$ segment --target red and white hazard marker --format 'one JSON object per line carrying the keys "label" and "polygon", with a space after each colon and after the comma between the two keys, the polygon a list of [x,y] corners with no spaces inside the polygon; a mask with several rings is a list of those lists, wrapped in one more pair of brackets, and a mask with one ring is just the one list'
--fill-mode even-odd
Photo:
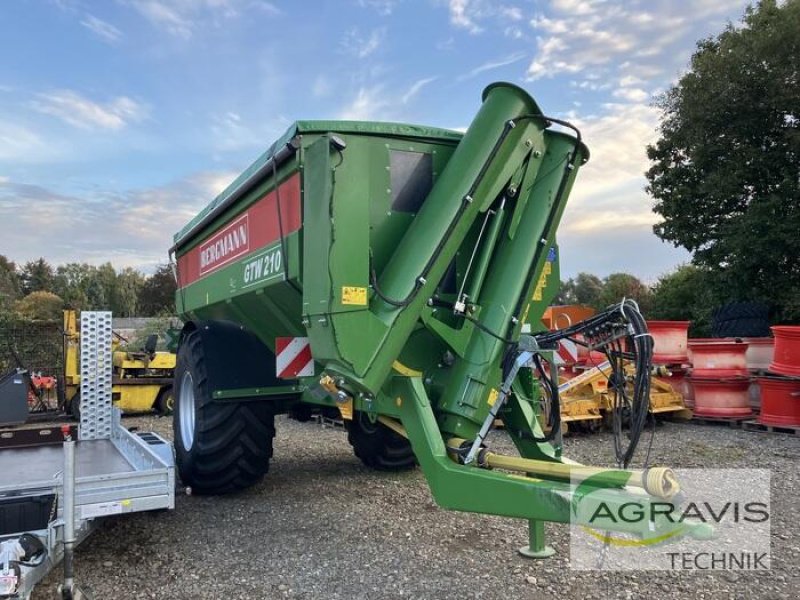
{"label": "red and white hazard marker", "polygon": [[278,337],[276,340],[276,374],[278,378],[290,379],[314,375],[314,362],[312,357],[309,338],[305,337]]}
{"label": "red and white hazard marker", "polygon": [[578,351],[577,344],[571,340],[565,338],[559,341],[558,349],[556,355],[556,360],[557,364],[573,365],[578,362]]}

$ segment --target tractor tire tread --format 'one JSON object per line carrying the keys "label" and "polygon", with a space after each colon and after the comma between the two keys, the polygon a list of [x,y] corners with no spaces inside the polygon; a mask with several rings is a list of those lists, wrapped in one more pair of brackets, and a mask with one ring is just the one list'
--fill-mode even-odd
{"label": "tractor tire tread", "polygon": [[196,420],[193,443],[189,452],[184,449],[180,435],[180,402],[176,400],[174,426],[179,476],[184,484],[191,487],[195,494],[223,494],[240,491],[259,482],[269,470],[269,461],[272,456],[272,441],[275,435],[274,414],[266,402],[253,401],[237,403],[215,402],[211,396],[200,334],[190,334],[185,339],[179,352],[175,375],[175,389],[176,399],[180,397],[180,390],[183,374],[187,369],[191,370],[194,385]]}

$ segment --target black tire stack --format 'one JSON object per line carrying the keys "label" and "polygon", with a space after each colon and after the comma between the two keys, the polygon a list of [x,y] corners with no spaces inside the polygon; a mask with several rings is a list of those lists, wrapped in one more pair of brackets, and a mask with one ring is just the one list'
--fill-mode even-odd
{"label": "black tire stack", "polygon": [[725,305],[715,310],[712,315],[712,337],[718,338],[731,337],[770,337],[769,316],[769,308],[764,304],[749,302],[738,302]]}

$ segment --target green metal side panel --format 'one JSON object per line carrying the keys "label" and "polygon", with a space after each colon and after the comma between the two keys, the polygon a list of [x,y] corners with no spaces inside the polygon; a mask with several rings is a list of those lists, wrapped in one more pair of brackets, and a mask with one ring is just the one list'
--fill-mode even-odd
{"label": "green metal side panel", "polygon": [[303,314],[311,318],[327,313],[331,308],[331,279],[328,269],[329,255],[332,242],[332,212],[331,208],[333,188],[331,165],[331,152],[328,138],[323,137],[311,144],[305,151],[304,160],[303,199],[304,227],[306,231],[314,234],[304,236],[304,256],[315,257],[305,265],[303,288]]}
{"label": "green metal side panel", "polygon": [[382,122],[306,120],[296,122],[258,158],[197,215],[178,232],[174,236],[174,242],[178,244],[185,235],[219,205],[226,201],[238,188],[269,161],[278,151],[299,135],[323,134],[333,132],[345,134],[352,133],[367,136],[392,137],[435,140],[444,142],[457,143],[462,137],[461,133],[445,129],[418,125]]}

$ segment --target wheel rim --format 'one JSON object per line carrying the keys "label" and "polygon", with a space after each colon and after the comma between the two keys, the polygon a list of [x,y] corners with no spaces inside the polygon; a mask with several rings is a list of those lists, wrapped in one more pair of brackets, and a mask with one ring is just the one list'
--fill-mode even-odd
{"label": "wheel rim", "polygon": [[186,372],[182,377],[178,401],[179,405],[179,420],[182,445],[187,452],[192,449],[195,427],[195,404],[193,380],[190,372]]}

